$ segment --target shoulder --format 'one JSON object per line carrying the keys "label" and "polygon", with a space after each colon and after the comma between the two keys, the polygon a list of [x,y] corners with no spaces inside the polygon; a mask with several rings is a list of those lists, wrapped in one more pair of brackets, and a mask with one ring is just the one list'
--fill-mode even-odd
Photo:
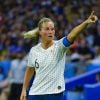
{"label": "shoulder", "polygon": [[69,47],[71,44],[67,38],[68,37],[64,37],[59,40],[55,41],[55,43],[61,45],[65,47]]}
{"label": "shoulder", "polygon": [[39,49],[40,45],[40,43],[36,45],[31,48],[29,52],[37,51]]}

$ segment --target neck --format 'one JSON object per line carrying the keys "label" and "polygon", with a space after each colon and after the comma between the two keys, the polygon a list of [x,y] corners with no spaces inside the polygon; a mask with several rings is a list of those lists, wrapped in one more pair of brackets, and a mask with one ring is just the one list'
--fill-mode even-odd
{"label": "neck", "polygon": [[45,49],[49,48],[53,43],[53,39],[52,41],[43,41],[41,42],[41,46]]}

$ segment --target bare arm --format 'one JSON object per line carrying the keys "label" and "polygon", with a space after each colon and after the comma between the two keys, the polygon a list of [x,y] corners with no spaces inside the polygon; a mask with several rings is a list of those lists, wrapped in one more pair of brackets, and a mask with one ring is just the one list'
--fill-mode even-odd
{"label": "bare arm", "polygon": [[26,90],[29,84],[29,82],[32,76],[35,75],[35,69],[32,67],[27,67],[25,74],[23,85],[22,91],[21,95],[20,100],[26,100]]}
{"label": "bare arm", "polygon": [[88,25],[88,24],[96,22],[98,18],[96,18],[98,17],[94,15],[94,11],[92,11],[92,12],[88,19],[87,18],[84,22],[77,26],[71,31],[67,37],[70,42],[73,42],[76,38]]}

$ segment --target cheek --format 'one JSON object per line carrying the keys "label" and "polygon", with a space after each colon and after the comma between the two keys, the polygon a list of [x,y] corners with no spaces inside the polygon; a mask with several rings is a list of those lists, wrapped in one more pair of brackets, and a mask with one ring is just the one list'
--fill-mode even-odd
{"label": "cheek", "polygon": [[43,37],[47,37],[49,35],[47,33],[43,33],[42,35]]}
{"label": "cheek", "polygon": [[47,36],[49,34],[48,31],[43,31],[42,34],[43,36]]}
{"label": "cheek", "polygon": [[55,35],[55,31],[53,31],[54,36]]}
{"label": "cheek", "polygon": [[44,31],[43,35],[46,36],[49,34],[45,32]]}
{"label": "cheek", "polygon": [[42,37],[46,37],[48,34],[45,32],[43,32],[39,35]]}

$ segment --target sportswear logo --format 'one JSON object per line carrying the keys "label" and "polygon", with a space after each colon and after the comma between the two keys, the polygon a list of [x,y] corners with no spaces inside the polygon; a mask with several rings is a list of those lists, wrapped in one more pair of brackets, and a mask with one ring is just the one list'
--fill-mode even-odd
{"label": "sportswear logo", "polygon": [[37,62],[37,58],[35,61],[35,67],[38,68],[39,68],[39,63]]}
{"label": "sportswear logo", "polygon": [[61,89],[61,86],[58,86],[58,89]]}

